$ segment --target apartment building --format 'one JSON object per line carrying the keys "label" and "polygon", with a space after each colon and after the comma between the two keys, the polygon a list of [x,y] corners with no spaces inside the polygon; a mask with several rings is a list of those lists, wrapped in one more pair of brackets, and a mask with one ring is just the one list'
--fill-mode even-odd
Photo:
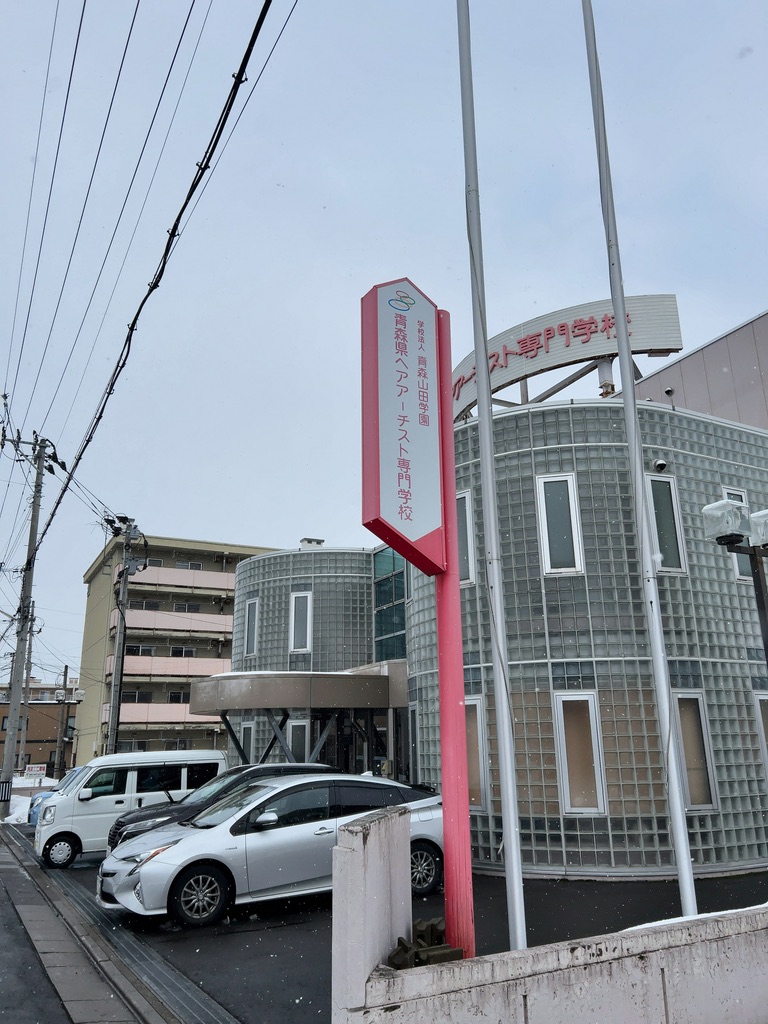
{"label": "apartment building", "polygon": [[[116,747],[117,751],[192,749],[227,745],[221,722],[217,716],[196,716],[189,713],[190,685],[194,680],[230,670],[235,567],[242,560],[269,552],[270,548],[146,536],[132,550],[138,558],[137,571],[129,576],[125,612],[125,646]],[[83,575],[88,589],[81,661],[80,685],[85,697],[76,712],[76,764],[104,752],[107,737],[115,659],[115,640],[120,612],[117,603],[118,585],[123,556],[123,537],[113,537]]]}

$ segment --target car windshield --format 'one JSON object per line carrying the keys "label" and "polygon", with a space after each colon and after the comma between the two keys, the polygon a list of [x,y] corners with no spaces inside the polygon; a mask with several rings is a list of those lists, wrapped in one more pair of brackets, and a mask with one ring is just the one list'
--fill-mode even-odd
{"label": "car windshield", "polygon": [[194,828],[211,828],[217,825],[249,807],[261,797],[274,790],[277,786],[254,782],[252,786],[240,788],[196,815],[189,823]]}
{"label": "car windshield", "polygon": [[74,785],[83,772],[86,766],[80,766],[73,769],[53,788],[55,792],[67,794]]}
{"label": "car windshield", "polygon": [[237,766],[213,778],[188,794],[181,802],[188,806],[207,803],[215,799],[217,795],[231,785],[233,780],[243,774],[248,766]]}

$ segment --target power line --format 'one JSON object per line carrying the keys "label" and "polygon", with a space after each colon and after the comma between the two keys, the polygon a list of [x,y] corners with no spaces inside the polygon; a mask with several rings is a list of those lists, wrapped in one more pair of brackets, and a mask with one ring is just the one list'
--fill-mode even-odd
{"label": "power line", "polygon": [[[81,334],[111,252],[147,146],[188,26],[196,0],[192,0],[167,73],[129,183],[110,239],[85,309],[57,385],[40,428],[44,428],[60,389]],[[61,430],[63,430],[74,406],[107,314],[119,282],[160,163],[187,81],[189,74],[210,9],[210,2],[185,76],[168,128],[130,238],[101,321],[82,371],[80,380]]]}
{"label": "power line", "polygon": [[[21,426],[23,431],[27,419],[48,350],[76,249],[94,181],[120,81],[138,12],[140,0],[136,0],[136,4],[126,40],[105,119],[82,206],[61,285],[51,321],[37,373],[30,393],[27,407]],[[70,362],[68,358],[63,373]],[[39,429],[44,428],[44,422]]]}
{"label": "power line", "polygon": [[62,115],[46,205],[45,213],[31,290],[14,378],[13,384],[10,390],[12,398],[18,380],[36,286],[50,209],[53,190],[61,147],[64,125],[66,118],[77,56],[85,11],[85,0],[83,1],[76,40],[71,63],[64,107]]}
{"label": "power line", "polygon": [[246,79],[247,66],[273,0],[265,0],[262,8],[238,69],[233,77],[234,81],[209,143],[193,177],[192,183],[170,230],[157,270],[129,326],[127,335],[117,362],[87,432],[73,461],[64,483],[45,524],[40,532],[35,550],[38,551],[84,454],[91,442],[105,412],[107,404],[130,355],[132,339],[144,307],[152,294],[160,286],[183,217],[210,166],[214,154],[219,144],[239,91]]}

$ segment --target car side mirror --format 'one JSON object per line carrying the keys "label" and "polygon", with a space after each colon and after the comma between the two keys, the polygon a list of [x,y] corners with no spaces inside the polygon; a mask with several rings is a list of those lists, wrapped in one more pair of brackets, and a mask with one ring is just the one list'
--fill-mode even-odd
{"label": "car side mirror", "polygon": [[91,799],[93,795],[92,788],[86,787],[79,791],[78,796],[78,800],[82,801],[86,801]]}
{"label": "car side mirror", "polygon": [[262,829],[275,826],[278,822],[278,815],[273,811],[265,811],[257,818],[254,824],[257,829]]}

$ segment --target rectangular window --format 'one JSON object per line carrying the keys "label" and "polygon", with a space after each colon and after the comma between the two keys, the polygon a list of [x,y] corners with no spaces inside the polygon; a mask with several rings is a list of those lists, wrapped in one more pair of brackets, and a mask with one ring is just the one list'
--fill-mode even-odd
{"label": "rectangular window", "polygon": [[193,647],[179,646],[171,646],[170,651],[170,656],[178,658],[192,658],[197,656],[197,649]]}
{"label": "rectangular window", "polygon": [[577,694],[565,693],[554,693],[561,803],[564,813],[581,813],[604,814],[606,810],[605,786],[599,724],[597,693],[581,691]]}
{"label": "rectangular window", "polygon": [[469,803],[472,809],[483,810],[486,806],[486,759],[484,751],[485,731],[483,720],[483,712],[482,699],[478,698],[465,698],[467,757],[468,767]]}
{"label": "rectangular window", "polygon": [[471,495],[469,491],[457,493],[457,530],[459,583],[466,583],[474,581],[475,576],[472,513]]}
{"label": "rectangular window", "polygon": [[702,694],[675,694],[678,719],[680,743],[682,750],[687,809],[709,808],[715,806],[713,781],[711,774],[711,753]]}
{"label": "rectangular window", "polygon": [[190,704],[190,691],[170,691],[168,695],[168,702],[171,704]]}
{"label": "rectangular window", "polygon": [[174,602],[174,612],[183,613],[199,613],[201,609],[200,603],[184,602]]}
{"label": "rectangular window", "polygon": [[302,763],[308,761],[309,753],[309,721],[305,720],[289,720],[288,725],[288,743],[292,753],[296,761]]}
{"label": "rectangular window", "polygon": [[756,716],[758,721],[758,733],[760,738],[763,761],[766,773],[768,773],[768,692],[754,692]]}
{"label": "rectangular window", "polygon": [[201,570],[203,567],[203,563],[198,561],[190,561],[178,560],[175,564],[176,569]]}
{"label": "rectangular window", "polygon": [[242,726],[241,737],[241,745],[246,756],[247,762],[250,763],[253,759],[253,725],[250,724]]}
{"label": "rectangular window", "polygon": [[144,691],[122,690],[120,695],[121,703],[152,703],[153,701],[151,691]]}
{"label": "rectangular window", "polygon": [[160,602],[157,600],[135,599],[131,599],[128,603],[128,607],[133,610],[147,610],[158,611],[160,608]]}
{"label": "rectangular window", "polygon": [[539,528],[545,573],[583,573],[583,562],[578,511],[575,495],[575,479],[572,473],[560,476],[536,478]]}
{"label": "rectangular window", "polygon": [[159,567],[163,567],[163,558],[151,557],[146,560],[147,566]]}
{"label": "rectangular window", "polygon": [[307,652],[311,650],[312,612],[312,593],[291,593],[290,630],[291,641],[290,646],[290,652]]}
{"label": "rectangular window", "polygon": [[661,557],[660,571],[686,572],[683,548],[680,539],[682,534],[675,482],[671,477],[648,477],[650,485],[651,501],[653,510],[657,549]]}
{"label": "rectangular window", "polygon": [[126,644],[125,649],[125,654],[129,656],[155,657],[155,650],[154,646],[141,644]]}
{"label": "rectangular window", "polygon": [[[750,560],[748,554],[742,554],[734,553],[732,556],[735,572],[738,579],[752,580],[752,574]],[[747,504],[746,491],[723,487],[723,498],[744,504]]]}
{"label": "rectangular window", "polygon": [[419,759],[418,707],[417,703],[409,703],[409,710],[408,718],[409,726],[409,746],[410,760],[409,759],[408,781],[412,784],[419,782],[419,773],[418,769]]}
{"label": "rectangular window", "polygon": [[245,643],[244,652],[246,656],[255,656],[257,648],[258,598],[250,600],[246,602]]}

